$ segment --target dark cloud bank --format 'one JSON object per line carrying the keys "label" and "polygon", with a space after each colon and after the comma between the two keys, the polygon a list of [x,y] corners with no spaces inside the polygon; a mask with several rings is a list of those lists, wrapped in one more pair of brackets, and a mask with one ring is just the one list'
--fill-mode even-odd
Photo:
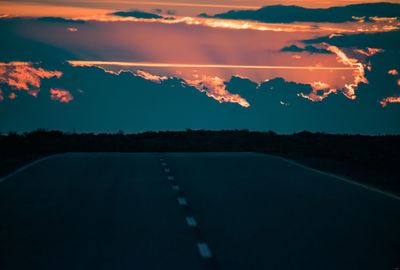
{"label": "dark cloud bank", "polygon": [[384,17],[397,17],[400,13],[400,4],[386,3],[371,3],[369,4],[358,4],[339,7],[334,7],[323,9],[319,8],[315,9],[296,6],[286,6],[280,5],[270,6],[266,6],[257,10],[233,10],[212,16],[205,14],[201,14],[201,16],[212,17],[226,19],[253,20],[264,22],[275,23],[308,22],[331,22],[336,23],[352,21],[356,21],[354,17],[366,17],[367,22],[369,17],[375,16]]}
{"label": "dark cloud bank", "polygon": [[[2,131],[24,131],[39,128],[85,131],[117,131],[174,130],[190,128],[195,129],[230,129],[273,130],[280,132],[291,132],[303,130],[342,133],[364,133],[368,134],[385,133],[400,133],[398,122],[400,109],[396,103],[382,109],[378,102],[379,97],[385,95],[377,89],[368,85],[361,85],[356,101],[350,101],[340,94],[330,96],[322,102],[312,102],[297,96],[299,92],[306,93],[311,90],[310,86],[288,82],[280,78],[263,83],[258,88],[256,83],[234,76],[226,85],[231,92],[240,94],[251,103],[251,108],[243,108],[236,104],[228,103],[221,104],[195,89],[184,85],[180,79],[174,78],[164,81],[160,84],[149,81],[125,71],[119,75],[110,74],[96,67],[72,67],[66,64],[51,67],[65,73],[60,79],[43,80],[41,93],[35,98],[23,93],[15,100],[4,100],[0,105],[0,119]],[[66,105],[49,99],[50,87],[69,89],[75,99]]]}

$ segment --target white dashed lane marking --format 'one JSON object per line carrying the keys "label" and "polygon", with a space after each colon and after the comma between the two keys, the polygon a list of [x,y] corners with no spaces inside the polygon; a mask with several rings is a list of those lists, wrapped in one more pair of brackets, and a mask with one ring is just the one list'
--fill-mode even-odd
{"label": "white dashed lane marking", "polygon": [[178,203],[181,205],[187,205],[187,203],[186,199],[182,197],[178,197]]}
{"label": "white dashed lane marking", "polygon": [[188,226],[192,227],[196,227],[197,225],[197,223],[194,217],[186,217],[186,219]]}
{"label": "white dashed lane marking", "polygon": [[212,256],[211,252],[207,244],[208,243],[200,242],[196,244],[198,245],[197,246],[200,254],[203,258],[211,258]]}
{"label": "white dashed lane marking", "polygon": [[[172,190],[177,192],[178,197],[177,198],[179,205],[183,206],[187,206],[188,204],[187,200],[183,197],[179,197],[179,195],[178,191],[180,191],[180,187],[174,182],[175,178],[174,176],[170,175],[170,171],[171,171],[168,167],[167,162],[166,164],[165,159],[160,159],[161,164],[164,168],[164,172],[168,173],[167,174],[167,179],[172,182],[170,182]],[[212,258],[212,254],[209,247],[207,243],[202,241],[203,238],[200,236],[198,236],[198,241],[200,240],[201,241],[196,243],[196,244],[198,248],[200,256],[205,259],[210,259]],[[185,211],[187,216],[185,217],[187,225],[190,227],[193,227],[194,230],[198,230],[198,224],[196,220],[191,214],[189,210],[185,208],[186,209]]]}

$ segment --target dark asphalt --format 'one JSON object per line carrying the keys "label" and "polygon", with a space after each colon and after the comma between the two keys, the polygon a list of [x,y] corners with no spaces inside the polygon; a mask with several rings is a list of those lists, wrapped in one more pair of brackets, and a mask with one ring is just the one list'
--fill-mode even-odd
{"label": "dark asphalt", "polygon": [[393,270],[400,267],[400,200],[293,164],[271,156],[249,153],[168,154],[79,153],[60,155],[39,162],[0,183],[0,270],[23,269],[63,270],[82,269],[171,269],[175,270],[218,269],[230,270],[243,269],[325,269],[350,269]]}

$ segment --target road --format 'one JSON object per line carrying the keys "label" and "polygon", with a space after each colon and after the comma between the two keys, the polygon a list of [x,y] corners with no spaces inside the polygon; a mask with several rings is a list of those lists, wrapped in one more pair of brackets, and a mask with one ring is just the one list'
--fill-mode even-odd
{"label": "road", "polygon": [[0,270],[59,269],[175,269],[222,269],[226,270],[249,269],[355,269],[392,270],[400,267],[400,200],[386,195],[292,163],[272,156],[250,153],[69,153],[48,158],[25,168],[0,183]]}

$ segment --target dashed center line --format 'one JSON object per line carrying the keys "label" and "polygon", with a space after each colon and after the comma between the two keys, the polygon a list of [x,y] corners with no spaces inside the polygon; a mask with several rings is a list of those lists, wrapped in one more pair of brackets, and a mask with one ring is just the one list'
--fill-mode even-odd
{"label": "dashed center line", "polygon": [[181,197],[177,197],[179,198],[177,199],[179,204],[182,205],[187,205],[188,204],[185,198]]}
{"label": "dashed center line", "polygon": [[[183,210],[185,214],[185,218],[187,226],[191,227],[194,232],[196,236],[196,243],[200,256],[204,259],[211,259],[210,262],[214,260],[210,249],[208,245],[204,240],[203,236],[199,230],[197,221],[192,214],[190,208],[186,207],[188,203],[185,197],[182,196],[181,189],[179,185],[175,181],[175,177],[170,173],[171,171],[165,159],[160,158],[160,161],[165,173],[167,173],[167,178],[170,182],[171,187],[173,191],[176,191],[177,200],[180,206],[183,206]],[[212,267],[214,269],[216,268]]]}
{"label": "dashed center line", "polygon": [[195,218],[190,216],[191,217],[186,217],[186,219],[188,226],[192,227],[196,227],[197,226],[197,222],[196,222]]}
{"label": "dashed center line", "polygon": [[212,258],[212,255],[207,243],[202,242],[198,242],[200,243],[197,243],[197,246],[199,250],[200,255],[204,258]]}

